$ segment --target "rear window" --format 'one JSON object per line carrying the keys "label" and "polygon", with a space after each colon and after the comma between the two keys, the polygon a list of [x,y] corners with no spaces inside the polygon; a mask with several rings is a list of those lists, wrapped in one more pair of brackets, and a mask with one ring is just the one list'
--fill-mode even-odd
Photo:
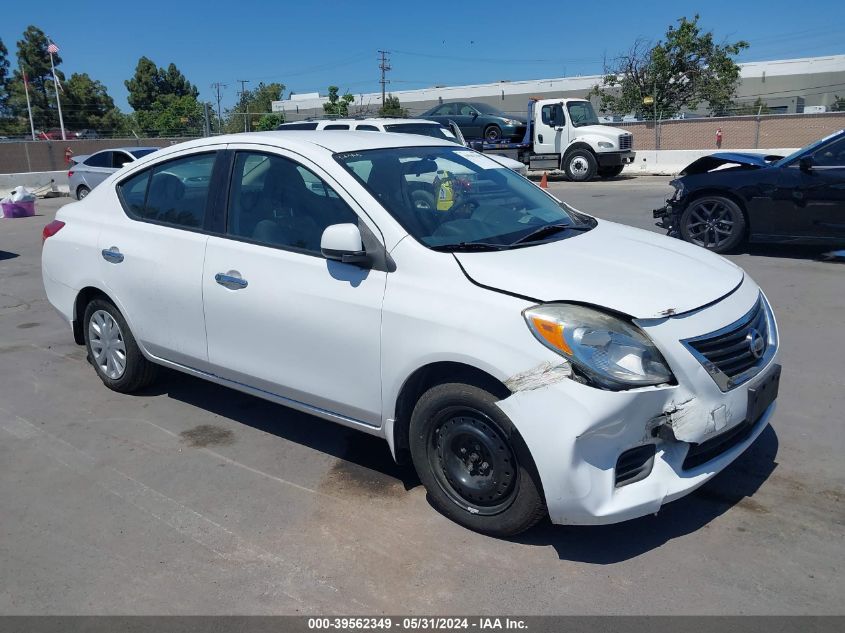
{"label": "rear window", "polygon": [[280,125],[277,129],[282,131],[295,130],[317,130],[317,122],[309,122],[307,123],[298,123],[286,124]]}
{"label": "rear window", "polygon": [[455,136],[451,132],[446,130],[438,124],[410,123],[392,124],[385,126],[385,130],[389,132],[412,134],[425,136],[452,141],[456,140]]}
{"label": "rear window", "polygon": [[84,161],[84,165],[92,167],[109,168],[113,168],[112,159],[112,151],[106,151],[104,152],[100,152],[92,155]]}
{"label": "rear window", "polygon": [[150,154],[158,150],[156,149],[151,149],[143,149],[129,150],[132,155],[137,159]]}

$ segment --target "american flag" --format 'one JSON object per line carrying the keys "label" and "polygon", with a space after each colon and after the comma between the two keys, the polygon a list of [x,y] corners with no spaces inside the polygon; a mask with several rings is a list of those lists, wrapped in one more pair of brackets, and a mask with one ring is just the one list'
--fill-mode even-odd
{"label": "american flag", "polygon": [[60,51],[57,45],[51,41],[48,46],[47,49],[48,53],[52,54],[56,54]]}

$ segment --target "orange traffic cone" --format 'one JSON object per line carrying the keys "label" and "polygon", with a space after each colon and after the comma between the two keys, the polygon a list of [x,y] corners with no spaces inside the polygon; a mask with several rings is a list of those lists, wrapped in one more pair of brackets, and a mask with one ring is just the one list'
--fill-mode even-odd
{"label": "orange traffic cone", "polygon": [[539,186],[540,188],[544,189],[548,189],[548,183],[547,172],[544,172],[541,179]]}

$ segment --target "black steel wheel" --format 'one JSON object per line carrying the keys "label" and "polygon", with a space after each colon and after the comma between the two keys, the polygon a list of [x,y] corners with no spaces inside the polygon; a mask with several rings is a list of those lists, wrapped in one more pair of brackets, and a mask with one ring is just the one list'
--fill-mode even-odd
{"label": "black steel wheel", "polygon": [[496,125],[489,125],[484,131],[484,137],[486,141],[493,142],[499,142],[502,138],[502,130]]}
{"label": "black steel wheel", "polygon": [[679,228],[681,235],[684,240],[718,253],[728,252],[740,244],[744,238],[746,226],[745,217],[742,211],[734,201],[728,198],[720,196],[704,196],[690,202],[681,215]]}
{"label": "black steel wheel", "polygon": [[419,399],[411,417],[409,435],[411,453],[414,465],[434,507],[449,518],[473,530],[497,536],[509,536],[526,530],[547,514],[537,473],[531,455],[512,423],[496,404],[498,398],[485,390],[471,385],[452,383],[432,387]]}

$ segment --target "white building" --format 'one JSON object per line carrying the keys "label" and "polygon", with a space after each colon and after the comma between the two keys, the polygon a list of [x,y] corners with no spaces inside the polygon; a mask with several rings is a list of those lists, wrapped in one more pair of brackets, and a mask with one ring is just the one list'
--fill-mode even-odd
{"label": "white building", "polygon": [[[832,106],[837,96],[845,96],[845,55],[745,63],[741,64],[741,81],[737,90],[736,100],[741,103],[752,103],[759,97],[773,110],[785,112],[801,112],[805,106]],[[444,101],[467,100],[485,102],[509,113],[520,114],[525,112],[528,98],[582,97],[602,79],[600,75],[500,82],[458,86],[442,86],[413,90],[391,92],[412,115],[419,114]],[[284,113],[288,121],[324,116],[322,105],[328,98],[315,93],[293,95],[287,100],[272,102],[273,112]],[[352,114],[376,113],[381,106],[381,93],[356,94],[350,109]]]}

